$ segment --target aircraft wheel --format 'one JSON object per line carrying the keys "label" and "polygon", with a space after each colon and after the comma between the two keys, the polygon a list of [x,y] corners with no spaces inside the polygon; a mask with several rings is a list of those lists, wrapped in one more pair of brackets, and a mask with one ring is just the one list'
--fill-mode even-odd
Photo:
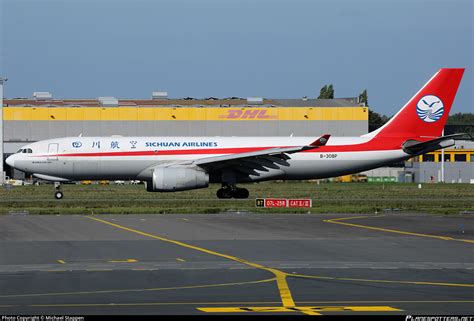
{"label": "aircraft wheel", "polygon": [[58,199],[58,200],[63,198],[63,193],[60,191],[56,191],[55,194],[55,198]]}
{"label": "aircraft wheel", "polygon": [[249,197],[249,191],[247,189],[243,188],[236,188],[233,192],[233,197],[237,199],[245,199]]}
{"label": "aircraft wheel", "polygon": [[232,194],[230,190],[231,189],[225,188],[227,189],[222,188],[218,190],[216,194],[219,199],[228,199],[232,198]]}

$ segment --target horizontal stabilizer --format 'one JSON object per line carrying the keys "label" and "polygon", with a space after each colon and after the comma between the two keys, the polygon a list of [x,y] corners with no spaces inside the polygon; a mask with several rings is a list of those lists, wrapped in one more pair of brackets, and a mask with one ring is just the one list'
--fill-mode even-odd
{"label": "horizontal stabilizer", "polygon": [[402,147],[405,153],[412,155],[419,155],[441,149],[453,146],[455,145],[455,139],[468,135],[468,134],[461,133],[459,134],[455,134],[444,136],[439,138],[424,142],[419,142],[415,140],[409,140],[404,143]]}

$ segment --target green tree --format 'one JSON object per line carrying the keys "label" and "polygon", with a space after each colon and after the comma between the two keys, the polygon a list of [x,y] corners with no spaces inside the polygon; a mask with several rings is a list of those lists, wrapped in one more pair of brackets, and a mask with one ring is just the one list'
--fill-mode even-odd
{"label": "green tree", "polygon": [[333,85],[331,84],[327,85],[326,85],[321,88],[320,93],[318,97],[318,99],[334,99],[334,92]]}
{"label": "green tree", "polygon": [[474,125],[474,113],[456,113],[451,115],[450,115],[447,121],[447,124],[464,125]]}
{"label": "green tree", "polygon": [[390,118],[384,115],[382,115],[376,112],[369,109],[369,131],[372,131],[384,125]]}
{"label": "green tree", "polygon": [[318,97],[318,99],[324,99],[326,98],[327,90],[328,88],[326,84],[325,86],[324,86],[320,89],[320,93]]}
{"label": "green tree", "polygon": [[[360,95],[359,96],[359,102],[364,104],[365,106],[369,106],[368,101],[368,96],[367,89],[364,89]],[[370,118],[370,115],[369,116]]]}
{"label": "green tree", "polygon": [[327,99],[334,99],[334,91],[333,86],[331,83],[328,87],[327,92]]}

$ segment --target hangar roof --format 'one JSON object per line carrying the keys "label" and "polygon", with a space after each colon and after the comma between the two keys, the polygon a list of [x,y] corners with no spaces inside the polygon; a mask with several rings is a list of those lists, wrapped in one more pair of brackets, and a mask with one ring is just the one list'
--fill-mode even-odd
{"label": "hangar roof", "polygon": [[[216,99],[211,97],[207,99],[193,99],[189,98],[179,99],[121,99],[118,100],[118,106],[156,107],[177,107],[181,106],[192,107],[224,107],[235,106],[289,107],[355,107],[360,106],[357,101],[357,98],[316,99],[264,99],[262,104],[254,105],[249,105],[246,99],[241,98],[235,99],[234,97],[230,99]],[[4,105],[12,107],[36,106],[49,107],[96,107],[101,105],[98,99],[63,99],[41,100],[22,98],[16,98],[12,99],[4,99]]]}

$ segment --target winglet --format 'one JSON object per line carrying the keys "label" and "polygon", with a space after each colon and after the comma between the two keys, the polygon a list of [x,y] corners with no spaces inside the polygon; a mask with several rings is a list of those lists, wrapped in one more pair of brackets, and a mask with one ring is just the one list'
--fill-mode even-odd
{"label": "winglet", "polygon": [[320,137],[316,140],[310,144],[308,145],[310,146],[317,147],[326,145],[327,142],[331,135],[327,134],[324,135]]}

